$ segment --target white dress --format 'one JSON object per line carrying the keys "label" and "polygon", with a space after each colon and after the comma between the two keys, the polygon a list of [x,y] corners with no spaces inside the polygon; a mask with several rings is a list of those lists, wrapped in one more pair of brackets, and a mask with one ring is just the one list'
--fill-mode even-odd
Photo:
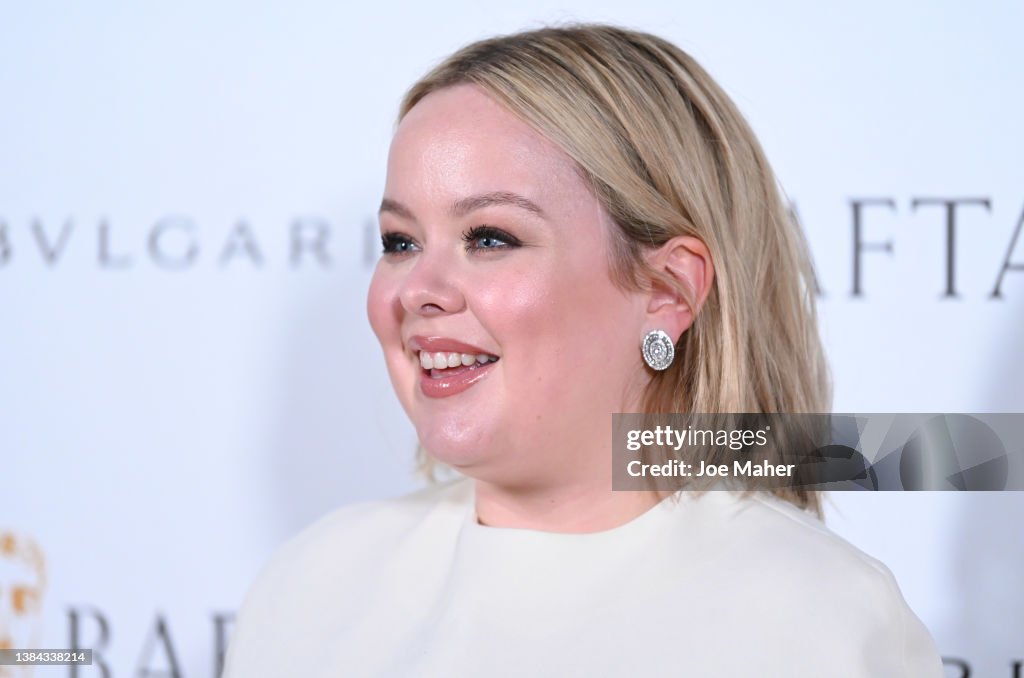
{"label": "white dress", "polygon": [[285,544],[268,563],[242,606],[229,646],[224,678],[409,676],[414,677],[669,676],[941,677],[941,662],[930,635],[905,602],[889,570],[828,530],[817,518],[771,496],[741,497],[725,490],[670,498],[623,526],[596,533],[568,534],[481,526],[476,519],[472,480],[458,479],[399,499],[341,507]]}

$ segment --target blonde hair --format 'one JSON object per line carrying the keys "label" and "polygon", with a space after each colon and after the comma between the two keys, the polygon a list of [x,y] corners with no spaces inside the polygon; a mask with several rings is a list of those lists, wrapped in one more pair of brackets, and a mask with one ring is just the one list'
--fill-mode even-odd
{"label": "blonde hair", "polygon": [[[569,154],[614,222],[611,270],[619,284],[641,289],[658,280],[692,302],[693,291],[647,267],[643,253],[681,235],[696,237],[708,246],[715,269],[714,284],[692,326],[679,338],[675,363],[652,378],[644,398],[647,413],[691,412],[809,413],[830,411],[829,375],[816,323],[813,270],[804,237],[788,210],[775,177],[752,130],[728,96],[690,56],[670,42],[652,35],[603,24],[547,28],[483,40],[460,49],[415,84],[402,100],[400,119],[430,92],[458,84],[475,84]],[[817,493],[797,488],[772,491],[799,506],[821,512]]]}

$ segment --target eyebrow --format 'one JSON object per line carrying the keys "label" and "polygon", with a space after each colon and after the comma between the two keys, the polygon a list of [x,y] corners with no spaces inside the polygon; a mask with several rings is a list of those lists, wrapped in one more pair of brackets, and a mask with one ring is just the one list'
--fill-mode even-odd
{"label": "eyebrow", "polygon": [[[456,200],[451,206],[449,212],[454,217],[461,217],[477,210],[496,205],[509,205],[532,213],[542,218],[547,218],[544,212],[536,203],[521,195],[507,191],[495,191]],[[409,220],[416,220],[411,210],[397,201],[386,197],[382,199],[379,213],[388,212]]]}

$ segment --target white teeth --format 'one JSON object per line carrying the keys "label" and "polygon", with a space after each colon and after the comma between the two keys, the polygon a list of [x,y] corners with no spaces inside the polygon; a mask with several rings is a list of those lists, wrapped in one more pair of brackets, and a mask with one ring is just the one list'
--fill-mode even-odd
{"label": "white teeth", "polygon": [[497,361],[497,357],[486,354],[473,354],[452,352],[448,353],[441,352],[431,353],[422,350],[419,354],[420,367],[427,370],[437,369],[438,370],[461,366],[469,367],[478,364],[484,365],[490,362]]}

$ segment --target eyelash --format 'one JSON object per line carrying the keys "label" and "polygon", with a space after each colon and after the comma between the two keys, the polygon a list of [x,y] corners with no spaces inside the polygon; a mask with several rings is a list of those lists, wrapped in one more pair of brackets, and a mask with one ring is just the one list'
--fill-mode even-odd
{"label": "eyelash", "polygon": [[[477,240],[486,238],[502,242],[502,244],[489,247],[467,247],[471,251],[504,250],[521,247],[522,243],[519,239],[503,230],[490,226],[473,226],[462,235],[462,239],[468,246]],[[410,237],[400,233],[388,232],[381,236],[383,255],[401,255],[410,253],[410,250],[400,249],[401,247],[415,245],[415,241]]]}
{"label": "eyelash", "polygon": [[476,240],[484,238],[500,241],[505,244],[497,246],[485,248],[474,248],[479,250],[490,249],[510,249],[522,246],[522,243],[519,239],[503,230],[490,226],[483,225],[472,227],[463,234],[463,241],[469,245]]}

